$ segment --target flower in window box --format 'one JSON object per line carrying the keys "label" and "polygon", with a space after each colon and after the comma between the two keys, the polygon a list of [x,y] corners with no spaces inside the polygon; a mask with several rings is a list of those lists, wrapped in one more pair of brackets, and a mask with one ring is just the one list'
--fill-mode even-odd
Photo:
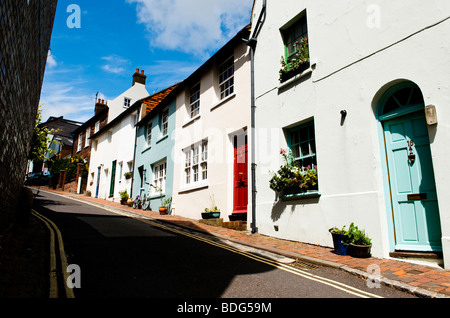
{"label": "flower in window box", "polygon": [[282,149],[280,152],[284,159],[284,163],[276,173],[274,173],[269,183],[270,188],[276,192],[283,195],[290,194],[295,194],[317,189],[317,166],[312,166],[302,167],[295,161],[291,153]]}
{"label": "flower in window box", "polygon": [[309,67],[309,51],[308,38],[306,37],[300,41],[296,41],[293,45],[294,53],[286,59],[283,55],[280,62],[282,67],[279,72],[280,77],[280,81],[284,81],[290,78],[303,71]]}

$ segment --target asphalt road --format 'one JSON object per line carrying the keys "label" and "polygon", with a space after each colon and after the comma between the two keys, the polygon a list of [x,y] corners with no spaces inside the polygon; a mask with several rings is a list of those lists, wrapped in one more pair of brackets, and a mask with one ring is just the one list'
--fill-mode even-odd
{"label": "asphalt road", "polygon": [[[134,298],[179,299],[181,304],[186,305],[183,299],[262,299],[277,298],[294,299],[317,298],[358,298],[365,297],[410,298],[412,295],[382,285],[378,288],[369,288],[367,282],[355,276],[333,268],[315,266],[307,264],[286,265],[284,257],[275,262],[261,252],[244,250],[237,246],[207,236],[185,231],[149,220],[134,218],[81,202],[57,195],[40,191],[35,200],[35,209],[55,223],[61,232],[64,242],[64,248],[69,264],[75,264],[78,269],[74,278],[79,287],[73,289],[75,298]],[[184,307],[179,310],[189,309]]]}

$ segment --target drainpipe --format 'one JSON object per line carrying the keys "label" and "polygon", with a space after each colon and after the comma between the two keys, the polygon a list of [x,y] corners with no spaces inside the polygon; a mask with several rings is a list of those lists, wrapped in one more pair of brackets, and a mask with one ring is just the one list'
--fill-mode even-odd
{"label": "drainpipe", "polygon": [[262,25],[265,19],[266,9],[266,0],[264,0],[262,10],[255,28],[253,35],[249,40],[244,40],[250,48],[251,74],[251,141],[251,165],[252,195],[252,216],[251,233],[253,234],[257,233],[256,220],[256,166],[255,151],[256,147],[255,138],[255,114],[256,110],[254,80],[254,53],[256,48],[257,40],[259,29]]}
{"label": "drainpipe", "polygon": [[[130,198],[133,199],[134,178],[135,166],[136,154],[137,144],[138,126],[136,122],[135,129],[135,133],[134,148],[133,161],[132,170],[132,174],[130,192]],[[136,120],[139,120],[139,110],[141,110],[142,105],[141,103],[141,107],[138,108],[137,117],[138,119]]]}

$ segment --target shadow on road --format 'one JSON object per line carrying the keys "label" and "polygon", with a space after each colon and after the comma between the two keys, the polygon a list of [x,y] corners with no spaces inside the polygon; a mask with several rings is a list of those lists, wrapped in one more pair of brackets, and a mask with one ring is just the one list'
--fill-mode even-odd
{"label": "shadow on road", "polygon": [[75,290],[75,297],[100,298],[104,297],[141,298],[149,297],[156,298],[220,298],[236,276],[249,275],[271,271],[273,267],[250,259],[241,255],[211,245],[192,238],[147,224],[124,216],[116,215],[103,209],[42,192],[35,197],[35,208],[54,222],[62,232],[66,252],[69,264],[78,264],[81,270],[81,288]]}

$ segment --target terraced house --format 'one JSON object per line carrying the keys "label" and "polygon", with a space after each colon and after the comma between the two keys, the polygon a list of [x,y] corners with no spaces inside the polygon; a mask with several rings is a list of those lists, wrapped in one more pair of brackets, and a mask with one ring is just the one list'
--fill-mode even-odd
{"label": "terraced house", "polygon": [[[254,53],[255,72],[257,187],[256,204],[256,224],[261,234],[326,246],[333,246],[328,229],[354,223],[364,229],[372,240],[372,255],[379,257],[435,257],[443,259],[446,268],[450,268],[450,198],[447,194],[449,186],[450,136],[450,89],[448,78],[450,71],[449,51],[450,5],[447,1],[426,2],[417,0],[407,2],[350,0],[336,3],[306,0],[267,1],[255,0],[252,18],[252,29],[258,29],[256,49]],[[302,169],[302,175],[317,173],[317,183],[298,184],[294,192],[287,182],[280,182],[276,175],[287,156],[290,169]]]}
{"label": "terraced house", "polygon": [[248,168],[249,164],[247,151],[249,143],[247,131],[250,124],[250,60],[248,47],[243,40],[248,39],[250,30],[248,25],[239,32],[207,61],[185,80],[176,98],[176,129],[174,137],[175,142],[173,153],[174,158],[173,201],[172,207],[176,214],[199,220],[203,211],[217,206],[223,219],[234,218],[247,219],[249,187]]}
{"label": "terraced house", "polygon": [[133,171],[133,159],[136,132],[135,125],[145,114],[145,110],[138,101],[150,95],[145,88],[146,78],[143,71],[136,70],[133,76],[132,86],[114,99],[106,102],[108,109],[108,122],[104,127],[95,132],[90,136],[91,144],[89,171],[87,190],[95,197],[113,200],[119,200],[119,191],[126,191],[130,194],[131,188],[131,179],[125,177],[125,173]]}
{"label": "terraced house", "polygon": [[175,84],[140,101],[147,114],[137,125],[137,130],[133,176],[133,185],[130,193],[134,200],[138,194],[141,198],[147,195],[150,199],[150,204],[147,208],[156,211],[161,204],[161,200],[170,200],[172,195],[173,183],[173,174],[174,166],[172,153],[174,145],[173,133],[175,129],[176,96],[177,88],[180,84]]}

